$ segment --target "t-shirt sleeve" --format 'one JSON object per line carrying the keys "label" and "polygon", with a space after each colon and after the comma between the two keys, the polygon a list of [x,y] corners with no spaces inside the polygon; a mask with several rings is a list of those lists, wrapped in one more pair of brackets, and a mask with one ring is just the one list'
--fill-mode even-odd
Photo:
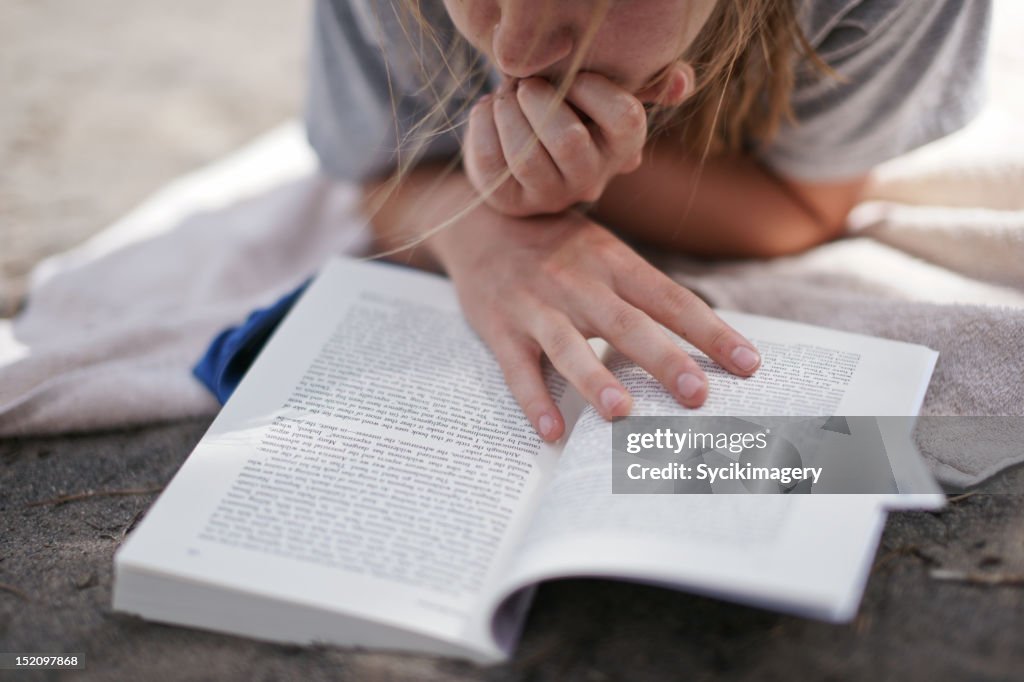
{"label": "t-shirt sleeve", "polygon": [[980,110],[984,97],[984,64],[991,9],[989,0],[929,0],[925,1],[879,0],[816,2],[805,2],[804,28],[809,40],[823,59],[842,79],[804,69],[798,75],[792,99],[796,122],[785,124],[775,139],[758,152],[764,162],[784,176],[810,181],[836,181],[866,174],[876,165],[949,134],[962,127]]}
{"label": "t-shirt sleeve", "polygon": [[426,74],[431,73],[431,50],[449,39],[451,29],[445,14],[435,18],[442,24],[435,27],[437,43],[430,39],[420,45],[430,49],[413,50],[414,41],[425,36],[409,19],[400,19],[398,0],[317,0],[315,6],[305,117],[308,138],[326,173],[344,180],[360,181],[392,171],[405,155],[419,149],[418,159],[455,157],[460,148],[459,122],[464,119],[466,106],[465,96],[451,97],[443,110],[438,110],[438,83],[428,82]]}

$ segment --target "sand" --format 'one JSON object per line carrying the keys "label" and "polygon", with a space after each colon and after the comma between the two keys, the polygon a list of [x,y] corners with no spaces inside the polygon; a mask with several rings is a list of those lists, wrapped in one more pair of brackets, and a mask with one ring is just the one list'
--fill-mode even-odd
{"label": "sand", "polygon": [[517,656],[509,665],[487,668],[430,657],[271,645],[217,634],[148,623],[110,611],[112,556],[125,534],[156,494],[92,497],[71,502],[29,505],[88,490],[150,490],[165,485],[206,429],[205,419],[112,433],[0,442],[0,581],[19,592],[0,591],[0,651],[84,653],[87,669],[67,674],[67,679],[354,680],[507,680],[843,679],[856,680],[1021,679],[1024,669],[1024,586],[971,585],[934,580],[929,571],[938,568],[1024,576],[1024,467],[1005,472],[988,484],[992,494],[974,494],[937,513],[898,513],[890,517],[857,620],[848,625],[830,625],[652,587],[594,580],[568,580],[542,586],[534,603]]}

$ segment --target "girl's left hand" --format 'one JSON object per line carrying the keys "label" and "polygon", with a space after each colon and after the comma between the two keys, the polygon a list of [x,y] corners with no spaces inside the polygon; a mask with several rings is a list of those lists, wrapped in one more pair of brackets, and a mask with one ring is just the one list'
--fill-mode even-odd
{"label": "girl's left hand", "polygon": [[[580,73],[562,100],[557,96],[556,88],[543,78],[531,78],[505,85],[494,94],[483,97],[471,110],[464,148],[464,159],[467,175],[476,190],[487,197],[487,203],[499,212],[516,217],[558,213],[582,202],[592,202],[599,199],[611,178],[639,167],[647,134],[647,115],[641,100],[598,73]],[[510,171],[511,175],[495,189],[494,184]]]}
{"label": "girl's left hand", "polygon": [[[629,414],[633,400],[613,373],[597,358],[586,339],[599,336],[650,373],[684,406],[697,407],[705,401],[709,385],[701,366],[666,334],[661,325],[693,344],[721,366],[738,376],[751,376],[761,363],[755,346],[715,314],[701,299],[660,272],[605,228],[573,210],[559,216],[518,219],[501,214],[486,206],[479,206],[455,224],[433,236],[427,245],[453,280],[465,317],[492,351],[503,372],[511,392],[538,433],[549,442],[564,435],[565,420],[544,382],[541,359],[545,355],[554,366],[605,419]],[[439,203],[447,197],[436,192]]]}

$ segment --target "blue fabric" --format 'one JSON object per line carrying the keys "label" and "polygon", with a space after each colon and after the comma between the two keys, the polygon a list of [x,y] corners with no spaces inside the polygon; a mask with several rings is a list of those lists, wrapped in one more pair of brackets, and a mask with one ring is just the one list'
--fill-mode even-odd
{"label": "blue fabric", "polygon": [[241,325],[227,328],[216,336],[201,359],[193,368],[193,373],[215,397],[223,405],[229,398],[275,329],[310,283],[310,279],[270,306],[253,311]]}

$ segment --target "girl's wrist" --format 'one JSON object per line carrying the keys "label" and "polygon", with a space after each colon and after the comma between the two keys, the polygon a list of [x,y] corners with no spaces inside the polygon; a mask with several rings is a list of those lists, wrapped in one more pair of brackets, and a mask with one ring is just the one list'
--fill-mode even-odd
{"label": "girl's wrist", "polygon": [[471,267],[492,249],[494,230],[513,229],[517,226],[508,223],[517,221],[495,210],[482,200],[462,169],[458,169],[443,179],[430,193],[430,205],[419,217],[428,235],[423,239],[423,246],[433,259],[450,276]]}
{"label": "girl's wrist", "polygon": [[407,172],[398,184],[391,178],[369,181],[363,185],[362,205],[364,213],[370,218],[374,241],[373,252],[394,261],[436,271],[444,268],[443,255],[446,251],[441,238],[450,229],[434,230],[457,214],[458,209],[468,204],[473,195],[462,170],[448,170],[441,166],[425,164]]}

